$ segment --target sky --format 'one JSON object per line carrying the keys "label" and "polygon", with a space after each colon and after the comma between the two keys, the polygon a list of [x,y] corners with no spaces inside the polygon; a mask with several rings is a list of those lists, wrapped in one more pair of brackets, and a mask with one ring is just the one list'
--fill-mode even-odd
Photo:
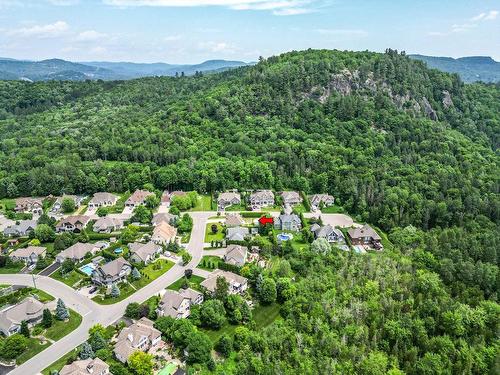
{"label": "sky", "polygon": [[111,61],[197,63],[210,59],[222,59],[256,61],[260,56],[267,57],[292,50],[312,48],[383,51],[388,47],[408,52],[437,56],[491,56],[500,62],[500,0],[246,0],[0,0],[0,56],[21,59],[39,60],[51,58],[60,58],[73,61]]}

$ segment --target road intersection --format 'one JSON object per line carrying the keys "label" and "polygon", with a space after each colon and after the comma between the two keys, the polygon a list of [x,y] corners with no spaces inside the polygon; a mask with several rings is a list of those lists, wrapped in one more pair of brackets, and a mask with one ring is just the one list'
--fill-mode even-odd
{"label": "road intersection", "polygon": [[[26,362],[12,370],[9,374],[14,375],[22,375],[37,374],[50,365],[59,358],[87,340],[89,328],[96,324],[107,326],[113,323],[122,316],[127,305],[132,302],[143,302],[152,296],[158,294],[169,285],[183,277],[185,269],[194,269],[202,259],[206,220],[217,213],[207,211],[205,212],[189,212],[193,220],[193,227],[190,240],[186,247],[187,251],[192,255],[192,260],[185,266],[177,263],[167,272],[122,301],[111,305],[100,305],[82,295],[63,283],[46,276],[35,276],[36,287],[64,301],[68,307],[79,313],[83,319],[79,327]],[[33,275],[21,274],[0,274],[0,284],[33,286]]]}

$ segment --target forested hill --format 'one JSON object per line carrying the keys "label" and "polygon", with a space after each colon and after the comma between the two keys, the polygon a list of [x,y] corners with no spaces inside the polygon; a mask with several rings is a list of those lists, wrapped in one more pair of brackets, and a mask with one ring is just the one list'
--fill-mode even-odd
{"label": "forested hill", "polygon": [[[386,54],[312,50],[289,53],[261,61],[256,65],[218,74],[173,78],[149,78],[123,82],[50,82],[44,83],[0,82],[0,197],[133,190],[151,182],[157,188],[209,191],[252,188],[297,189],[307,193],[328,192],[359,221],[367,221],[387,231],[395,249],[386,256],[355,258],[342,254],[323,256],[293,251],[286,256],[297,278],[297,294],[289,295],[280,321],[238,348],[238,373],[302,373],[383,374],[390,368],[410,374],[495,373],[494,365],[498,350],[498,265],[500,201],[499,197],[500,85],[463,84],[458,76],[427,68],[424,63],[390,50]],[[230,360],[226,373],[233,373]]]}

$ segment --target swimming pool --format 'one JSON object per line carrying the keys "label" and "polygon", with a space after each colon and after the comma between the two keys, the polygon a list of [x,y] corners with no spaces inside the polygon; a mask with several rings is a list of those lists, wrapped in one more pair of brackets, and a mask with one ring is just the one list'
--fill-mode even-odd
{"label": "swimming pool", "polygon": [[363,246],[359,245],[354,245],[353,248],[356,253],[361,254],[366,253],[366,251]]}
{"label": "swimming pool", "polygon": [[280,241],[287,241],[292,239],[293,237],[293,235],[289,233],[281,233],[277,235],[277,239]]}
{"label": "swimming pool", "polygon": [[92,263],[88,263],[80,267],[79,270],[89,276],[91,276],[92,272],[94,271],[96,266]]}
{"label": "swimming pool", "polygon": [[123,249],[121,248],[116,248],[114,251],[115,254],[121,254],[123,251]]}

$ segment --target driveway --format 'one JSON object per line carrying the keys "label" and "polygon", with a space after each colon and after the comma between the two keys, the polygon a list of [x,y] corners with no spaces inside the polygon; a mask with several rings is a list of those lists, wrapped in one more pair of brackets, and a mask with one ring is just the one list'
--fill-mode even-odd
{"label": "driveway", "polygon": [[[152,296],[161,293],[167,286],[183,277],[186,267],[195,270],[202,257],[206,222],[209,217],[216,215],[216,212],[189,212],[193,219],[193,231],[189,242],[186,247],[193,259],[187,266],[176,264],[167,272],[126,299],[116,304],[104,306],[94,302],[83,294],[79,293],[63,283],[46,276],[36,275],[35,279],[36,287],[45,291],[55,297],[63,300],[68,307],[78,312],[83,318],[81,325],[75,330],[66,336],[13,370],[10,374],[15,375],[37,374],[71,350],[87,340],[89,328],[96,324],[101,324],[105,326],[109,326],[119,319],[123,314],[127,305],[132,302],[140,303]],[[5,284],[33,286],[32,275],[12,274],[0,274],[0,284]]]}
{"label": "driveway", "polygon": [[48,276],[55,272],[59,268],[61,264],[57,262],[55,262],[53,263],[44,269],[39,273],[39,275],[44,276]]}

